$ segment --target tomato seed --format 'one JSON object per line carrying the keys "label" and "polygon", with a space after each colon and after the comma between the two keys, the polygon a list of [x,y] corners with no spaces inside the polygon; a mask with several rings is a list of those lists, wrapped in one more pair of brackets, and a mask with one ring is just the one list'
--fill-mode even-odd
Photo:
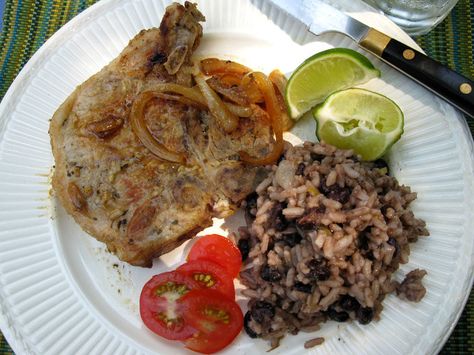
{"label": "tomato seed", "polygon": [[230,317],[228,313],[222,310],[218,310],[210,308],[205,308],[204,310],[204,314],[207,316],[211,317],[223,322],[224,324],[228,324],[230,321]]}
{"label": "tomato seed", "polygon": [[178,293],[179,295],[183,295],[189,291],[189,290],[186,285],[180,284],[176,284],[172,282],[168,282],[165,284],[161,285],[156,288],[155,292],[157,296],[161,296],[167,293]]}
{"label": "tomato seed", "polygon": [[214,279],[211,275],[207,274],[194,274],[194,278],[196,281],[204,283],[206,287],[211,287],[216,283]]}

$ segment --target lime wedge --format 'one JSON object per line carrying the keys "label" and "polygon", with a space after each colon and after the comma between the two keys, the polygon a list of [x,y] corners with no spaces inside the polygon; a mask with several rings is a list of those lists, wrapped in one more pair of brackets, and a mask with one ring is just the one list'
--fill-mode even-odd
{"label": "lime wedge", "polygon": [[375,77],[379,77],[380,73],[365,56],[353,50],[344,48],[334,48],[316,54],[305,60],[293,73],[288,81],[285,94],[285,99],[289,110],[290,116],[294,119],[299,119],[303,114],[322,101],[333,92],[364,83]]}
{"label": "lime wedge", "polygon": [[390,99],[382,95],[363,89],[354,88],[335,92],[313,110],[313,115],[317,122],[317,138],[342,149],[352,149],[365,160],[375,160],[384,154],[401,136],[403,132],[404,116],[398,105]]}

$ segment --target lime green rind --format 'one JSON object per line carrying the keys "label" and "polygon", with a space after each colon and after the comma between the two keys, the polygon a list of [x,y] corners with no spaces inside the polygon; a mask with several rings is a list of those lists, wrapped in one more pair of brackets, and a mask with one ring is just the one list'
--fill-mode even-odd
{"label": "lime green rind", "polygon": [[[289,78],[285,93],[285,100],[290,117],[297,120],[306,112],[319,103],[325,100],[331,93],[335,91],[349,88],[353,86],[362,84],[381,75],[380,71],[374,67],[372,63],[363,55],[353,50],[345,48],[334,48],[321,52],[317,53],[307,59],[301,64],[297,68]],[[324,83],[318,86],[319,82],[317,77],[307,76],[312,73],[318,72],[319,67],[315,70],[311,70],[312,66],[319,62],[324,65],[325,61],[332,59],[335,61],[345,59],[354,63],[353,70],[348,72],[348,75],[337,82]],[[313,96],[304,94],[300,96],[300,101],[295,100],[295,90],[300,91],[302,86],[306,87],[309,92],[310,86],[314,87]],[[358,66],[361,69],[357,78],[350,78],[351,74],[356,75]],[[301,77],[302,71],[307,75]],[[298,89],[293,88],[295,85],[299,85]],[[334,76],[337,76],[337,71],[334,71]],[[335,68],[331,68],[328,70],[335,70]],[[298,80],[297,84],[293,83]]]}
{"label": "lime green rind", "polygon": [[379,69],[375,68],[371,61],[366,57],[360,53],[354,50],[346,48],[332,48],[315,54],[305,60],[296,68],[294,72],[296,72],[301,68],[305,66],[316,59],[318,59],[329,56],[333,56],[334,54],[338,54],[339,56],[343,56],[355,59],[362,65],[368,69],[373,70],[378,74],[375,75],[379,78],[381,73]]}

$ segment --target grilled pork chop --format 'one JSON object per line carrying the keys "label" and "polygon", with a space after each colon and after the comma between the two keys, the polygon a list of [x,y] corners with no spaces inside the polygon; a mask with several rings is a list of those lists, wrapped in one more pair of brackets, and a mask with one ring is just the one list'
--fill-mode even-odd
{"label": "grilled pork chop", "polygon": [[77,87],[55,113],[50,126],[51,143],[55,160],[53,188],[66,210],[85,231],[107,245],[108,249],[121,259],[133,265],[150,267],[154,258],[175,248],[212,223],[211,218],[230,215],[263,177],[263,169],[246,165],[238,159],[238,151],[245,151],[252,156],[265,156],[273,147],[272,131],[268,124],[268,115],[257,107],[253,107],[252,116],[239,119],[239,127],[230,133],[225,132],[206,108],[198,107],[162,97],[154,97],[146,106],[144,117],[147,128],[155,139],[170,150],[186,156],[186,164],[179,164],[160,160],[145,147],[132,129],[130,121],[131,106],[139,94],[161,83],[175,83],[189,87],[193,85],[191,55],[198,45],[202,34],[200,22],[205,20],[194,4],[186,2],[184,6],[174,3],[167,8],[159,28],[144,30],[133,38],[119,56],[99,72]]}

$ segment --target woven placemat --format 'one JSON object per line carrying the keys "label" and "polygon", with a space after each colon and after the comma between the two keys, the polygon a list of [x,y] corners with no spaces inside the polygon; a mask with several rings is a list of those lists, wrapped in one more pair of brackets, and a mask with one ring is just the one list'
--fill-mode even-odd
{"label": "woven placemat", "polygon": [[[0,36],[0,101],[20,70],[39,47],[54,33],[68,21],[97,0],[41,0],[17,1],[7,0],[5,4],[3,23],[3,30]],[[427,35],[415,39],[426,52],[430,56],[472,79],[474,78],[474,61],[473,57],[474,41],[474,0],[460,0],[452,12],[437,28]],[[471,292],[468,303],[456,327],[441,353],[445,355],[452,354],[474,354],[474,293]],[[0,332],[0,355],[11,355],[12,351]],[[467,120],[472,132],[474,132],[474,120]]]}

